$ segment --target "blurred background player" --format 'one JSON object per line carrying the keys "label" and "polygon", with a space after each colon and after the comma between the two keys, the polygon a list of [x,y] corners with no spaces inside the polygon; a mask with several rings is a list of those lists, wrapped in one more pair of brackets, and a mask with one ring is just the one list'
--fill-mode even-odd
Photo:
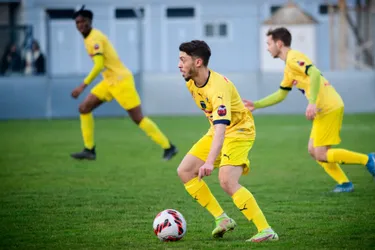
{"label": "blurred background player", "polygon": [[132,73],[123,64],[120,60],[117,53],[108,38],[99,30],[92,28],[93,13],[89,10],[85,10],[83,6],[79,11],[75,12],[74,17],[77,29],[83,36],[86,49],[91,58],[93,59],[94,65],[90,73],[84,80],[82,84],[73,90],[72,97],[77,98],[84,90],[98,75],[101,71],[104,79],[94,87],[84,101],[80,104],[79,108],[82,134],[84,143],[84,147],[83,151],[71,154],[74,159],[87,159],[92,160],[96,159],[95,145],[94,140],[94,123],[92,111],[104,102],[110,101],[114,98],[128,113],[133,121],[149,136],[159,145],[164,149],[163,159],[170,160],[177,152],[177,148],[169,142],[168,138],[163,134],[155,123],[150,118],[143,116],[141,108],[141,101],[136,89]]}
{"label": "blurred background player", "polygon": [[216,227],[212,232],[213,237],[217,238],[222,237],[228,231],[233,230],[237,223],[226,215],[202,177],[211,175],[214,167],[219,167],[219,178],[221,186],[226,193],[231,196],[235,204],[249,221],[253,221],[259,232],[247,241],[253,242],[270,241],[278,240],[278,236],[269,225],[251,192],[239,184],[239,180],[242,174],[247,174],[249,170],[248,154],[253,145],[255,138],[255,128],[252,114],[246,109],[241,100],[240,96],[233,83],[223,76],[207,68],[211,52],[209,46],[203,41],[194,40],[180,45],[180,60],[178,66],[184,78],[187,82],[187,87],[198,107],[204,111],[210,122],[211,126],[207,134],[200,139],[191,149],[181,162],[178,168],[178,174],[185,186],[187,192],[214,216],[216,223]]}
{"label": "blurred background player", "polygon": [[324,77],[307,56],[300,52],[290,48],[292,39],[290,32],[285,28],[281,27],[273,30],[269,30],[267,34],[267,40],[268,50],[272,57],[281,59],[286,62],[284,73],[284,78],[278,91],[260,100],[255,102],[244,100],[245,104],[250,111],[261,108],[267,107],[278,103],[285,99],[288,93],[294,86],[300,90],[308,99],[309,103],[306,109],[306,116],[308,120],[313,120],[309,143],[308,144],[308,152],[338,184],[333,191],[336,192],[349,192],[353,191],[354,187],[338,164],[358,164],[366,166],[371,175],[375,176],[375,153],[370,153],[368,155],[338,148],[331,148],[332,145],[337,145],[341,142],[340,133],[344,112],[344,104],[341,97],[334,88]]}

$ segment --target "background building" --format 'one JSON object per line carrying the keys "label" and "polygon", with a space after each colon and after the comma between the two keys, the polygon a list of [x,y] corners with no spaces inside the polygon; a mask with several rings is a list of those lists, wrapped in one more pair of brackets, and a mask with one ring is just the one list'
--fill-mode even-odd
{"label": "background building", "polygon": [[[92,67],[92,63],[85,51],[81,36],[75,27],[71,14],[83,4],[94,12],[94,26],[105,32],[114,44],[125,64],[135,73],[146,111],[152,114],[188,114],[197,112],[185,90],[184,83],[177,70],[178,56],[178,47],[181,42],[194,39],[203,39],[208,42],[213,52],[210,67],[225,74],[236,83],[243,96],[251,98],[258,98],[276,89],[282,78],[283,61],[271,59],[265,48],[265,32],[269,27],[286,26],[293,32],[293,47],[305,52],[325,74],[338,89],[349,105],[348,111],[359,112],[375,111],[375,103],[373,97],[375,90],[374,62],[375,20],[374,1],[317,1],[257,0],[251,1],[237,0],[228,5],[227,1],[222,0],[190,1],[148,0],[126,1],[113,0],[103,1],[95,0],[78,2],[71,0],[60,1],[54,0],[29,0],[27,1],[6,1],[0,5],[2,16],[2,32],[6,38],[0,45],[4,48],[12,39],[19,46],[23,55],[31,48],[32,38],[37,40],[46,59],[46,76],[42,77],[0,78],[3,96],[2,101],[9,105],[16,106],[20,103],[15,101],[18,95],[9,94],[9,90],[17,86],[27,85],[23,100],[31,110],[18,112],[4,110],[0,112],[0,118],[23,117],[63,117],[76,115],[76,101],[70,99],[69,94],[71,89],[82,80]],[[270,109],[266,112],[301,112],[304,101],[302,96],[297,96],[285,107]],[[103,115],[118,115],[121,110],[116,105],[103,111]],[[366,105],[362,106],[355,100],[352,89],[365,100]],[[182,101],[184,106],[169,104]],[[38,96],[30,100],[31,96]],[[164,98],[158,98],[161,94]]]}

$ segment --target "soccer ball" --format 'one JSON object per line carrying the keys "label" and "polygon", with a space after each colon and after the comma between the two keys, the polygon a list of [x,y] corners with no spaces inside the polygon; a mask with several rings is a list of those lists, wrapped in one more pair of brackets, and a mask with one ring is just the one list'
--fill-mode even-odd
{"label": "soccer ball", "polygon": [[166,209],[158,214],[154,219],[153,226],[154,232],[158,238],[162,241],[177,241],[183,238],[186,232],[186,222],[182,214],[176,210],[172,209]]}

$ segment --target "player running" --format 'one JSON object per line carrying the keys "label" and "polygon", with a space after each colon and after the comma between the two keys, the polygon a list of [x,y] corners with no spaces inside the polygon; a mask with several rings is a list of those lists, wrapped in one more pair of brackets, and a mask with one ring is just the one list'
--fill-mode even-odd
{"label": "player running", "polygon": [[300,52],[290,48],[292,39],[290,32],[285,28],[279,28],[268,31],[267,38],[268,50],[273,57],[285,61],[284,78],[278,91],[260,100],[255,102],[244,100],[245,106],[251,111],[261,108],[264,108],[278,103],[285,99],[289,91],[294,87],[298,89],[305,95],[309,102],[306,111],[306,116],[308,120],[313,120],[309,143],[308,144],[308,152],[338,184],[334,188],[333,192],[350,192],[354,190],[354,187],[338,164],[358,164],[366,166],[371,175],[375,176],[375,154],[371,153],[367,155],[339,148],[331,148],[332,145],[337,145],[341,142],[340,133],[344,112],[344,104],[341,97],[329,82],[313,64],[307,56]]}
{"label": "player running", "polygon": [[84,79],[83,83],[73,90],[72,97],[77,98],[92,81],[102,72],[103,80],[94,87],[86,98],[79,106],[82,134],[85,148],[80,152],[71,154],[72,158],[81,159],[95,160],[96,156],[94,138],[94,121],[92,111],[104,102],[112,101],[113,98],[127,111],[133,121],[153,140],[164,150],[163,159],[170,160],[173,156],[177,154],[177,149],[160,130],[156,124],[149,118],[143,115],[141,107],[141,101],[136,89],[132,73],[124,65],[121,61],[116,51],[107,37],[100,31],[92,27],[93,13],[89,10],[85,10],[83,6],[79,11],[75,12],[74,17],[78,31],[82,34],[87,52],[94,62],[94,66],[88,76]]}

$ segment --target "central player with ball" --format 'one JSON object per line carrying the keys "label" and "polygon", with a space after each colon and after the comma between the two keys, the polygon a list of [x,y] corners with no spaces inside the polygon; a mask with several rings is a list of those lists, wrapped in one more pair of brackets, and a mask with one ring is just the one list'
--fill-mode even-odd
{"label": "central player with ball", "polygon": [[227,194],[231,196],[235,204],[249,221],[253,221],[259,232],[247,241],[253,242],[270,241],[278,240],[278,236],[269,225],[251,192],[239,184],[239,177],[248,173],[250,164],[248,157],[249,152],[253,145],[255,138],[255,127],[252,114],[244,105],[240,96],[234,85],[230,80],[216,72],[209,69],[208,64],[211,54],[209,46],[203,41],[194,40],[190,42],[182,43],[179,48],[180,52],[178,66],[184,78],[187,82],[187,87],[197,105],[206,114],[211,126],[208,132],[191,148],[178,167],[178,174],[184,184],[187,191],[199,204],[207,209],[215,218],[216,226],[212,232],[213,237],[220,238],[228,231],[233,230],[236,226],[236,222],[227,215],[219,204],[202,178],[210,175],[215,168],[219,168],[219,175],[220,185]]}

